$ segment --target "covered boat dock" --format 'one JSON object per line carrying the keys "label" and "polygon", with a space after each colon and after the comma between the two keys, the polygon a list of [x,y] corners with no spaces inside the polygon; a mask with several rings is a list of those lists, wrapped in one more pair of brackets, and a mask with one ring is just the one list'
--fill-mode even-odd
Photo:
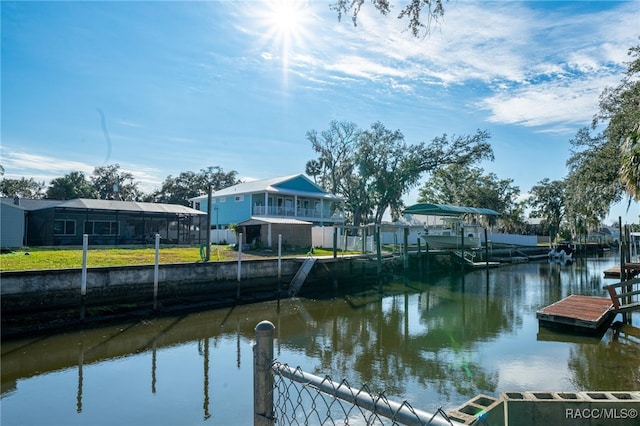
{"label": "covered boat dock", "polygon": [[429,203],[419,203],[411,206],[402,211],[403,214],[435,216],[462,216],[466,214],[477,214],[491,216],[498,216],[501,214],[494,210],[486,208],[469,207],[443,204]]}

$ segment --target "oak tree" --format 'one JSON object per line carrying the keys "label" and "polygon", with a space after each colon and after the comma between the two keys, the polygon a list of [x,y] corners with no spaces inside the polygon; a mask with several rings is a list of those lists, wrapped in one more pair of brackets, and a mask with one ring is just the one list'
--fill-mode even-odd
{"label": "oak tree", "polygon": [[198,196],[207,194],[210,186],[213,192],[239,183],[236,171],[226,172],[219,166],[210,166],[205,169],[201,169],[199,174],[191,171],[181,172],[176,178],[171,175],[166,177],[160,189],[155,191],[145,198],[144,200],[162,203],[177,204],[188,206],[190,205],[189,199]]}
{"label": "oak tree", "polygon": [[493,159],[493,152],[488,142],[489,134],[483,131],[477,131],[475,135],[449,137],[446,134],[435,138],[429,143],[422,142],[413,144],[407,144],[401,131],[388,129],[380,122],[373,123],[369,129],[361,130],[353,123],[345,122],[332,122],[328,130],[319,134],[315,131],[308,132],[308,137],[319,158],[308,163],[307,171],[314,170],[316,180],[327,190],[345,197],[349,221],[356,226],[370,221],[380,223],[385,212],[390,209],[392,218],[398,218],[403,207],[402,197],[412,188],[416,186],[423,175],[450,164],[469,165],[484,159]]}
{"label": "oak tree", "polygon": [[83,172],[79,171],[73,171],[62,177],[52,179],[46,193],[46,198],[57,200],[66,200],[78,198],[85,198],[94,199],[98,198],[98,193],[97,191],[86,178]]}
{"label": "oak tree", "polygon": [[99,199],[108,199],[126,201],[141,201],[142,193],[138,188],[138,184],[134,179],[132,173],[120,170],[120,164],[113,164],[111,165],[96,167],[90,179],[91,184],[98,194]]}
{"label": "oak tree", "polygon": [[[420,189],[418,202],[449,204],[471,207],[476,207],[493,209],[501,214],[501,224],[504,230],[511,232],[524,228],[522,203],[517,201],[520,191],[518,186],[513,185],[513,179],[500,179],[495,173],[485,173],[483,168],[453,164],[436,170]],[[491,215],[484,218],[488,224],[493,225],[496,218]]]}
{"label": "oak tree", "polygon": [[556,234],[559,230],[565,214],[566,203],[565,181],[561,180],[552,180],[545,178],[531,188],[530,192],[532,196],[527,202],[531,208],[530,216],[534,218],[540,218],[542,221],[542,227],[549,230],[551,234]]}
{"label": "oak tree", "polygon": [[[406,4],[402,5],[397,16],[398,19],[408,19],[407,27],[416,38],[421,34],[429,34],[432,22],[436,21],[444,16],[444,3],[448,0],[409,0]],[[351,19],[354,25],[357,26],[357,19],[365,0],[338,0],[330,7],[337,12],[339,21],[345,15],[351,14]],[[393,4],[392,0],[371,0],[372,6],[385,16],[392,12]]]}
{"label": "oak tree", "polygon": [[39,182],[32,178],[21,177],[20,179],[11,179],[3,177],[0,181],[0,195],[7,197],[15,197],[33,199],[39,199],[44,197],[44,190],[46,186],[44,181]]}

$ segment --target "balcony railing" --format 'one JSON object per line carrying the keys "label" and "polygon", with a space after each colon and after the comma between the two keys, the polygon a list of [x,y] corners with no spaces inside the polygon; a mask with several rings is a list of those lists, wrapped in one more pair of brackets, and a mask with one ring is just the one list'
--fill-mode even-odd
{"label": "balcony railing", "polygon": [[331,212],[325,211],[321,211],[314,209],[306,209],[300,208],[296,209],[292,207],[260,206],[253,206],[253,216],[285,217],[293,218],[310,221],[327,221],[344,222],[344,216],[343,212],[337,211]]}

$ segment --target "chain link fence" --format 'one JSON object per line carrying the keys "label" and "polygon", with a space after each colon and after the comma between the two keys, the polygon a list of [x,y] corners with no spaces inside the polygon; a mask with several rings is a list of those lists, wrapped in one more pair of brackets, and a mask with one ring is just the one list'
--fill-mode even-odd
{"label": "chain link fence", "polygon": [[254,425],[259,426],[275,425],[412,425],[455,426],[464,424],[449,418],[443,410],[439,409],[433,414],[414,408],[406,401],[399,403],[388,398],[384,393],[376,394],[366,385],[359,387],[353,387],[345,380],[336,383],[328,376],[320,377],[304,371],[298,367],[294,368],[273,359],[273,338],[275,327],[269,321],[263,321],[256,326],[256,343],[254,347]]}

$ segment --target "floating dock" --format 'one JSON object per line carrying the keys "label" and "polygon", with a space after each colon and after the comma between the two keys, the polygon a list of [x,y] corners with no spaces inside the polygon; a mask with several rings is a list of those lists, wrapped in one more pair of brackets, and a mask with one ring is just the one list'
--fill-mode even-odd
{"label": "floating dock", "polygon": [[536,315],[541,326],[556,328],[563,328],[585,333],[597,333],[609,325],[616,311],[612,310],[613,303],[610,298],[576,295],[571,295],[542,309],[537,311]]}

